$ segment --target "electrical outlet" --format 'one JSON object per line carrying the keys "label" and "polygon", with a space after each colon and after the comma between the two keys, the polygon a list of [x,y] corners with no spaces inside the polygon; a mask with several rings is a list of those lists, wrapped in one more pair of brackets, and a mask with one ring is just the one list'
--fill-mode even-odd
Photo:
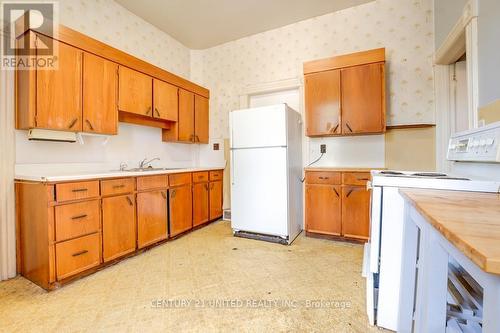
{"label": "electrical outlet", "polygon": [[326,154],[326,144],[321,144],[320,147],[320,153],[324,154],[325,152]]}
{"label": "electrical outlet", "polygon": [[213,150],[218,151],[220,148],[219,143],[214,143],[213,146]]}

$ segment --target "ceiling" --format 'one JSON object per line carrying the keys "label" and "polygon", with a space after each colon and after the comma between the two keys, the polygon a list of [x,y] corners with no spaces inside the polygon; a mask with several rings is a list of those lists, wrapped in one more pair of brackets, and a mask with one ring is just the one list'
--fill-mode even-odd
{"label": "ceiling", "polygon": [[170,35],[191,49],[203,49],[293,23],[306,19],[369,2],[374,0],[139,0],[114,0],[132,12]]}

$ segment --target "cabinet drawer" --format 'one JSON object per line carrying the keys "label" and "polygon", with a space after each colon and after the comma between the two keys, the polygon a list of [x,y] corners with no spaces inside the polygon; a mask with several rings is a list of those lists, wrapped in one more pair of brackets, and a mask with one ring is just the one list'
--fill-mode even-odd
{"label": "cabinet drawer", "polygon": [[85,236],[72,240],[56,244],[56,267],[57,279],[61,280],[70,276],[86,270],[99,265],[100,263],[100,239],[99,232],[91,235]]}
{"label": "cabinet drawer", "polygon": [[306,173],[306,178],[305,180],[307,184],[324,184],[339,185],[341,182],[341,173],[339,172],[316,171],[309,171],[307,172]]}
{"label": "cabinet drawer", "polygon": [[169,175],[169,182],[170,186],[178,186],[187,184],[191,184],[191,173],[183,173],[181,174],[177,174]]}
{"label": "cabinet drawer", "polygon": [[370,180],[371,176],[370,172],[344,172],[342,175],[342,183],[346,185],[358,185],[363,186]]}
{"label": "cabinet drawer", "polygon": [[192,178],[194,183],[207,182],[209,179],[209,173],[207,172],[196,172],[191,175],[193,175]]}
{"label": "cabinet drawer", "polygon": [[100,211],[99,200],[93,200],[82,202],[59,206],[55,206],[55,233],[56,241],[61,241],[77,237],[99,231]]}
{"label": "cabinet drawer", "polygon": [[153,176],[138,177],[137,180],[137,189],[138,191],[145,190],[163,188],[167,188],[168,186],[168,176],[166,175],[155,175]]}
{"label": "cabinet drawer", "polygon": [[216,170],[218,171],[210,171],[210,177],[209,175],[210,181],[222,180],[223,174],[224,173],[220,170]]}
{"label": "cabinet drawer", "polygon": [[99,195],[99,181],[87,181],[85,182],[80,182],[68,183],[56,184],[56,196],[58,202],[68,201],[82,199],[98,197]]}
{"label": "cabinet drawer", "polygon": [[106,180],[101,181],[101,192],[102,196],[106,196],[122,194],[129,193],[133,192],[135,188],[134,179],[132,178],[124,178],[120,179]]}

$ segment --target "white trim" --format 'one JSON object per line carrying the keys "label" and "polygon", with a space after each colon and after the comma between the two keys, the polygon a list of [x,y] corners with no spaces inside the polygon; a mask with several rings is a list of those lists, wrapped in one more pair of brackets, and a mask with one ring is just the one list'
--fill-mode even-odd
{"label": "white trim", "polygon": [[472,20],[478,16],[478,0],[470,0],[465,7],[461,16],[439,48],[435,53],[435,64],[440,65],[448,65],[457,61],[466,51],[466,28]]}
{"label": "white trim", "polygon": [[[15,220],[14,178],[15,152],[14,109],[14,71],[10,70],[0,70],[0,151],[2,152],[0,160],[0,281],[16,276],[16,243]],[[2,39],[6,37],[3,30],[3,26],[0,26],[0,35]]]}
{"label": "white trim", "polygon": [[436,65],[434,68],[435,96],[436,116],[436,167],[437,171],[447,173],[451,170],[451,163],[446,160],[448,143],[449,138],[451,134],[451,127],[452,123],[451,114],[451,95],[450,74],[451,76],[450,66],[446,65]]}
{"label": "white trim", "polygon": [[467,65],[467,76],[469,108],[469,128],[478,128],[478,102],[479,98],[478,85],[479,85],[478,78],[478,27],[477,17],[474,17],[469,23],[466,28],[466,43]]}
{"label": "white trim", "polygon": [[300,92],[301,99],[302,101],[302,84],[301,79],[295,78],[288,79],[277,81],[263,83],[250,85],[246,87],[240,94],[240,108],[247,108],[249,105],[249,98],[254,95],[265,94],[274,92],[278,91],[289,90],[299,88]]}

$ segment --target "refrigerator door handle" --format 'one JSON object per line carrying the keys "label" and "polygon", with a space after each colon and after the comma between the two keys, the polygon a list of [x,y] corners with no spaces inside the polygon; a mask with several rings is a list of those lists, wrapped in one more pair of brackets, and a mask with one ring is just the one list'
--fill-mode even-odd
{"label": "refrigerator door handle", "polygon": [[234,149],[231,149],[231,163],[232,161],[231,166],[231,184],[233,185],[235,184],[234,179],[234,168],[235,166],[234,155],[235,157],[234,153]]}

